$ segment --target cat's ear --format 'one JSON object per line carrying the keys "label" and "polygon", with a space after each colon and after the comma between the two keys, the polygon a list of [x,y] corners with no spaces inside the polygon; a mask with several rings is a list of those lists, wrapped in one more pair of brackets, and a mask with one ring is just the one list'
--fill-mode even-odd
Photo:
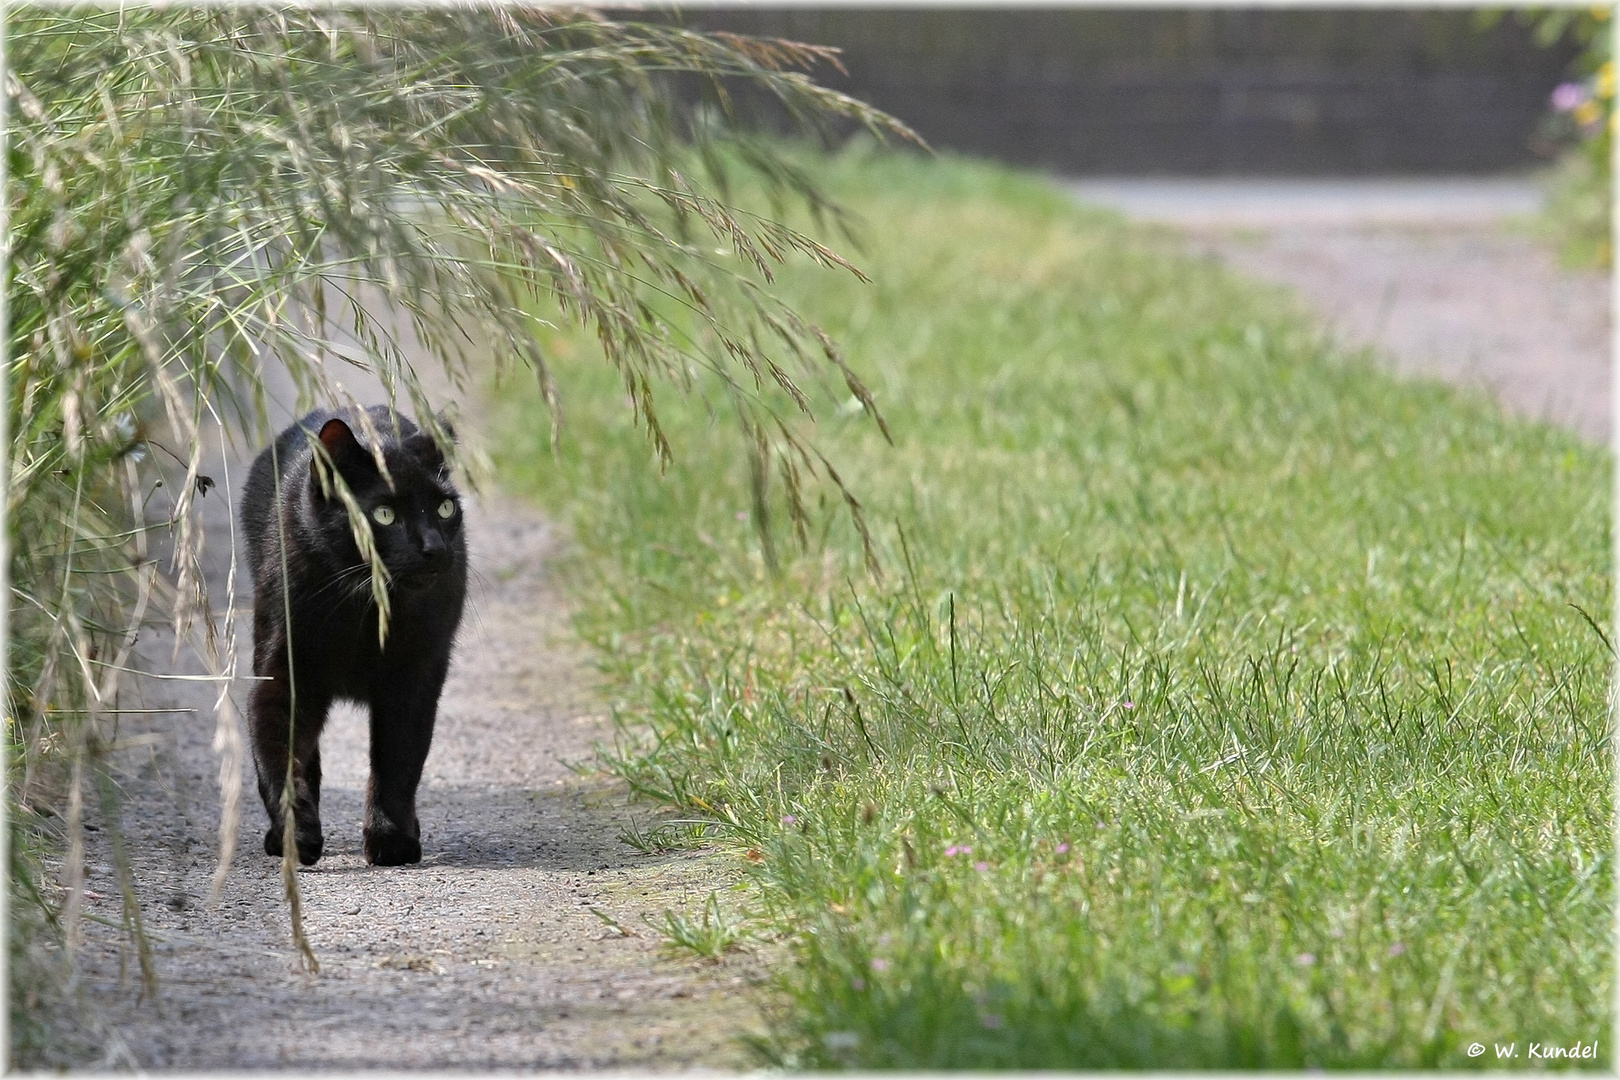
{"label": "cat's ear", "polygon": [[458,441],[454,427],[447,412],[440,410],[435,417],[437,423],[446,440],[452,445],[456,445]]}
{"label": "cat's ear", "polygon": [[447,411],[442,410],[434,414],[433,420],[440,436],[437,440],[426,429],[420,429],[412,438],[419,438],[435,445],[436,449],[441,451],[446,447],[452,447],[458,444],[457,436],[449,415]]}
{"label": "cat's ear", "polygon": [[348,424],[340,419],[334,418],[327,421],[320,430],[318,437],[333,463],[340,467],[348,462],[367,456]]}
{"label": "cat's ear", "polygon": [[317,436],[331,467],[320,460],[320,455],[311,463],[310,480],[313,491],[324,501],[332,496],[331,484],[333,472],[355,475],[355,470],[371,459],[359,443],[352,430],[344,420],[333,418],[323,424]]}
{"label": "cat's ear", "polygon": [[444,450],[446,446],[452,447],[456,445],[456,434],[445,412],[440,412],[433,417],[442,437],[437,441],[428,431],[419,429],[406,440],[405,445],[419,460],[429,467],[443,469],[446,463]]}

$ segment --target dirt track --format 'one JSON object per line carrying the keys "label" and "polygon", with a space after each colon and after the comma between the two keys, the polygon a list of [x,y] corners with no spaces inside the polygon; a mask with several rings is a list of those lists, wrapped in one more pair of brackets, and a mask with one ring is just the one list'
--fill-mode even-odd
{"label": "dirt track", "polygon": [[[120,707],[200,711],[125,716],[117,761],[160,983],[159,997],[140,999],[132,960],[121,982],[119,933],[100,922],[88,924],[81,995],[88,1007],[76,1049],[64,1044],[51,1064],[200,1069],[297,1067],[735,1067],[748,1062],[734,1035],[758,1024],[748,984],[762,973],[757,956],[713,966],[660,956],[657,935],[641,918],[672,908],[694,910],[735,871],[702,855],[641,856],[617,839],[635,814],[618,786],[569,771],[608,732],[584,656],[566,638],[567,611],[549,567],[563,540],[533,507],[493,493],[474,502],[468,517],[476,580],[420,801],[426,858],[420,866],[378,871],[363,864],[359,846],[366,735],[358,713],[339,713],[323,739],[327,857],[300,875],[309,935],[323,967],[319,977],[297,973],[276,863],[258,852],[263,822],[246,762],[238,853],[222,903],[206,904],[220,810],[209,691],[204,684],[142,681]],[[1468,380],[1480,371],[1441,365],[1413,343],[1468,341],[1478,368],[1523,379],[1510,400],[1531,411],[1564,394],[1577,408],[1554,416],[1596,437],[1607,433],[1607,281],[1560,274],[1509,234],[1472,224],[1458,231],[1296,225],[1290,229],[1202,228],[1193,244],[1248,272],[1295,286],[1349,335],[1361,334],[1413,369]],[[1544,336],[1546,326],[1577,334],[1580,345],[1555,348],[1586,372],[1575,396],[1559,369],[1503,344]],[[116,921],[118,909],[103,830],[90,834],[89,913]],[[221,488],[208,498],[213,595],[223,602],[228,507]],[[147,671],[170,671],[170,640],[154,628],[140,646]],[[637,936],[617,935],[591,908],[608,913]],[[239,581],[234,602],[245,612],[249,593]]]}

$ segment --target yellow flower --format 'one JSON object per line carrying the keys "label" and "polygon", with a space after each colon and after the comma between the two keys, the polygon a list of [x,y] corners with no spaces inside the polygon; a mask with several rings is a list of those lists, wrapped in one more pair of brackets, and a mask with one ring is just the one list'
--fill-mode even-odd
{"label": "yellow flower", "polygon": [[1601,4],[1590,7],[1590,14],[1597,22],[1604,22],[1608,20],[1612,13],[1612,8],[1608,5]]}
{"label": "yellow flower", "polygon": [[1599,97],[1609,99],[1615,97],[1616,83],[1616,75],[1614,61],[1608,61],[1603,64],[1598,73],[1596,90]]}
{"label": "yellow flower", "polygon": [[1594,101],[1588,100],[1575,107],[1571,114],[1576,123],[1584,127],[1598,121],[1602,115],[1601,107]]}

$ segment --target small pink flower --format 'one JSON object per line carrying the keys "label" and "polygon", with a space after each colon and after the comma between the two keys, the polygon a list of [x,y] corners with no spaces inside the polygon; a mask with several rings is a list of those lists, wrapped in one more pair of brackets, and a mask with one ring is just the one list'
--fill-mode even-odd
{"label": "small pink flower", "polygon": [[1062,842],[1056,846],[1055,853],[1060,855],[1068,853],[1070,849],[1070,844],[1067,842]]}
{"label": "small pink flower", "polygon": [[1123,708],[1128,709],[1126,710],[1134,709],[1134,702],[1129,700],[1123,702]]}
{"label": "small pink flower", "polygon": [[984,872],[989,870],[989,863],[982,861],[974,863],[974,869],[979,872]]}
{"label": "small pink flower", "polygon": [[744,511],[739,511],[734,515],[739,522],[746,522],[748,519],[748,514]]}
{"label": "small pink flower", "polygon": [[869,963],[872,970],[880,972],[888,970],[890,966],[889,960],[881,958],[875,958]]}
{"label": "small pink flower", "polygon": [[867,985],[864,979],[858,976],[851,979],[851,985],[854,990],[859,991],[864,991]]}
{"label": "small pink flower", "polygon": [[790,815],[784,815],[781,819],[781,824],[786,825],[793,825],[797,820],[794,815],[788,814]]}
{"label": "small pink flower", "polygon": [[963,845],[952,845],[946,849],[944,853],[945,857],[953,857],[957,855],[964,855],[971,854],[972,850],[971,846]]}
{"label": "small pink flower", "polygon": [[1317,958],[1313,953],[1307,952],[1302,952],[1296,956],[1295,963],[1300,966],[1311,966],[1315,964]]}
{"label": "small pink flower", "polygon": [[1405,943],[1397,942],[1390,945],[1388,949],[1389,956],[1394,957],[1402,955],[1406,950]]}
{"label": "small pink flower", "polygon": [[1559,112],[1569,112],[1587,100],[1587,93],[1585,88],[1577,83],[1566,82],[1557,86],[1552,93],[1551,100],[1553,107]]}

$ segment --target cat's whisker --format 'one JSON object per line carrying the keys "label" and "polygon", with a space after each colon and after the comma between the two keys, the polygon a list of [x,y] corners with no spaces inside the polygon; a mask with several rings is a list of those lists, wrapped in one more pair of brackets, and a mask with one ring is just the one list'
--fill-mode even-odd
{"label": "cat's whisker", "polygon": [[487,592],[490,587],[490,582],[488,576],[482,572],[470,566],[469,565],[468,570],[470,577],[475,584],[479,586],[481,590]]}
{"label": "cat's whisker", "polygon": [[479,605],[475,603],[468,603],[468,610],[472,617],[475,635],[482,638],[483,642],[492,644],[493,640],[484,621],[482,612]]}
{"label": "cat's whisker", "polygon": [[308,595],[306,601],[320,598],[329,591],[342,587],[346,589],[353,584],[353,578],[364,572],[369,576],[369,566],[362,564],[348,568],[339,572],[325,585]]}

